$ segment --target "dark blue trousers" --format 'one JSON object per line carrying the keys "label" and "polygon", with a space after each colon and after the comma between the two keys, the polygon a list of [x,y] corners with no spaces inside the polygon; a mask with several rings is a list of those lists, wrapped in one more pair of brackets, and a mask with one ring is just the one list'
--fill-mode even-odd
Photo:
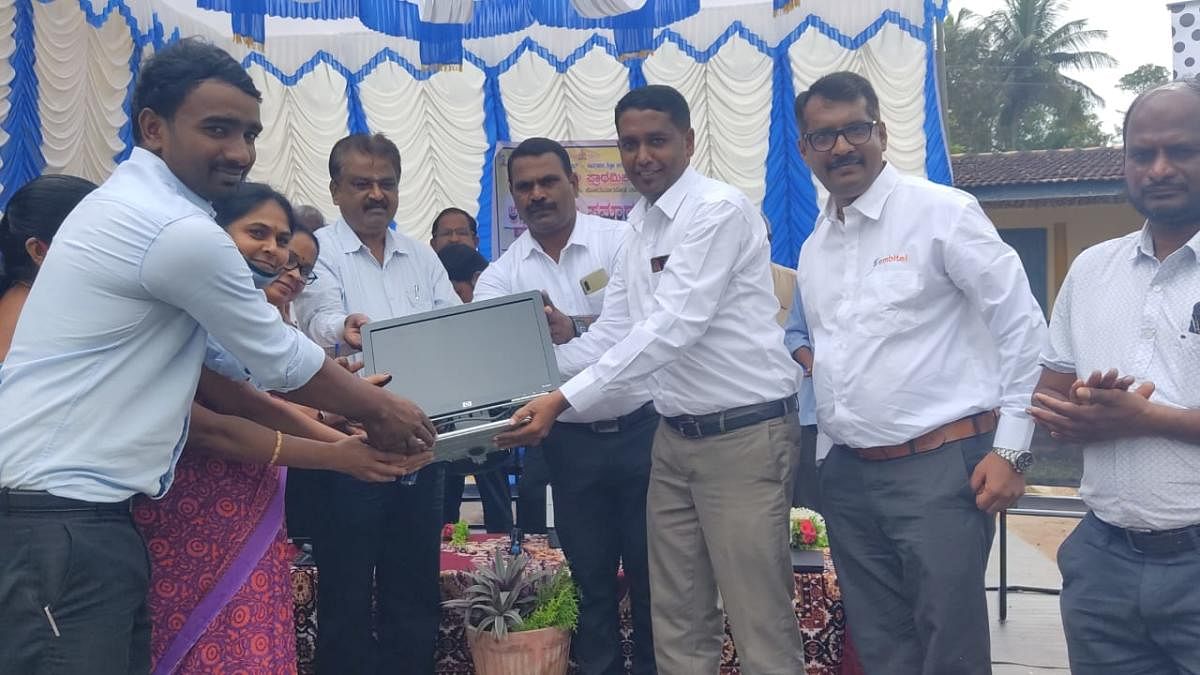
{"label": "dark blue trousers", "polygon": [[1060,547],[1057,560],[1064,580],[1060,600],[1072,675],[1200,675],[1200,548],[1173,554],[1156,556],[1136,552],[1124,534],[1089,513]]}

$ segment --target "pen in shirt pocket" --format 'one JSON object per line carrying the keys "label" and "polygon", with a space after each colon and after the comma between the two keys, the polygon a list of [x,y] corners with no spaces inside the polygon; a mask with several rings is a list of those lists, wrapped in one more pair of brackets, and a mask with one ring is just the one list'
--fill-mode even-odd
{"label": "pen in shirt pocket", "polygon": [[1194,334],[1200,334],[1200,302],[1193,305],[1189,331]]}

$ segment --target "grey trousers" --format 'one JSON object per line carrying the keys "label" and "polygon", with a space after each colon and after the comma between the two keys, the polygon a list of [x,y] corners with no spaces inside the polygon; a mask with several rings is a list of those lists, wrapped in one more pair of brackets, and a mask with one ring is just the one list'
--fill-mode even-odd
{"label": "grey trousers", "polygon": [[647,507],[652,619],[657,669],[660,675],[716,675],[719,668],[724,629],[718,595],[720,591],[744,675],[796,675],[804,671],[802,643],[793,606],[795,586],[788,541],[788,518],[791,500],[791,475],[797,449],[798,421],[791,415],[723,434],[689,440],[661,422],[654,439]]}
{"label": "grey trousers", "polygon": [[1133,550],[1124,535],[1089,513],[1059,548],[1058,561],[1064,582],[1060,602],[1072,674],[1077,675],[1179,675],[1200,673],[1200,552],[1195,550],[1164,556],[1147,556]]}
{"label": "grey trousers", "polygon": [[991,450],[991,433],[944,445],[938,450],[887,461],[865,461],[845,446],[835,446],[820,469],[821,501],[852,639],[867,675],[971,675],[991,672],[989,627],[987,615],[984,576],[996,520],[978,509],[968,480],[975,466]]}

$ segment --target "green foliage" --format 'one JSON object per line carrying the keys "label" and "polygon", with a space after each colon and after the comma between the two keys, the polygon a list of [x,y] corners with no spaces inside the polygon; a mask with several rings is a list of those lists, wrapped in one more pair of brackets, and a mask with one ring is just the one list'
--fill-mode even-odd
{"label": "green foliage", "polygon": [[539,590],[533,611],[523,623],[515,630],[526,631],[550,627],[574,631],[578,621],[578,597],[573,580],[566,568],[562,568]]}
{"label": "green foliage", "polygon": [[514,557],[498,552],[489,562],[468,573],[470,583],[462,598],[442,602],[444,607],[464,610],[466,623],[470,627],[480,631],[491,631],[497,640],[502,639],[511,630],[518,629],[535,606],[538,598],[538,589],[548,576],[548,572],[530,568],[530,557],[523,553]]}
{"label": "green foliage", "polygon": [[451,537],[451,545],[458,547],[464,546],[468,541],[470,531],[468,521],[460,519],[453,527],[453,531]]}
{"label": "green foliage", "polygon": [[1170,79],[1171,73],[1167,68],[1156,64],[1143,64],[1131,72],[1124,75],[1119,79],[1117,87],[1125,91],[1136,94],[1140,94],[1156,86],[1167,83]]}
{"label": "green foliage", "polygon": [[983,18],[963,9],[957,16],[948,17],[943,27],[948,137],[953,152],[1058,148],[1106,144],[1109,139],[1094,111],[1104,103],[1089,87],[1063,72],[1112,67],[1117,62],[1105,52],[1089,49],[1091,44],[1106,37],[1106,32],[1087,28],[1086,18],[1059,23],[1066,6],[1065,0],[1006,0],[1004,8]]}

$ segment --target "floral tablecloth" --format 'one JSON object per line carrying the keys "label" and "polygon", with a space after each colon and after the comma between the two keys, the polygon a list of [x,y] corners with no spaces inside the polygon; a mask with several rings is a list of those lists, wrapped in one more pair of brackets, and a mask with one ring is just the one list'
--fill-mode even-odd
{"label": "floral tablecloth", "polygon": [[[836,675],[858,671],[848,663],[843,669],[844,615],[835,573],[827,557],[824,573],[797,573],[794,603],[803,636],[808,675]],[[303,675],[313,673],[317,623],[316,598],[317,570],[310,565],[293,565],[292,578],[295,594],[295,609],[299,671]],[[444,544],[442,552],[441,590],[443,599],[458,598],[466,587],[465,571],[473,568],[475,563],[487,560],[499,548],[508,547],[508,537],[504,535],[474,535],[461,550]],[[447,611],[443,613],[438,644],[436,675],[474,675],[460,613]],[[561,550],[549,548],[545,536],[527,536],[524,547],[536,563],[548,568],[555,568],[564,562]],[[722,675],[736,675],[740,672],[734,647],[727,628],[721,671]],[[622,602],[621,610],[623,650],[627,658],[632,652],[630,615],[627,602]]]}

